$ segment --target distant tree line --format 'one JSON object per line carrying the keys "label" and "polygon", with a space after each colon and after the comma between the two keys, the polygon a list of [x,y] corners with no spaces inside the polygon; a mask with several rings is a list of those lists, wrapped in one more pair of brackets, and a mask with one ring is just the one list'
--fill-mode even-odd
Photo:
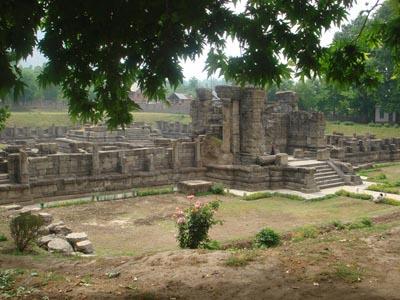
{"label": "distant tree line", "polygon": [[38,79],[38,75],[42,72],[42,66],[30,67],[26,67],[21,69],[22,80],[24,84],[24,91],[16,97],[14,97],[13,93],[8,93],[3,99],[3,104],[10,105],[15,103],[18,105],[23,105],[30,104],[36,102],[55,102],[64,101],[62,91],[60,86],[48,85],[45,87],[40,86]]}
{"label": "distant tree line", "polygon": [[[371,45],[371,41],[366,41],[360,40],[364,53],[370,58],[368,62],[371,69],[375,69],[379,71],[380,80],[377,88],[372,88],[367,85],[358,85],[342,86],[329,83],[323,78],[313,80],[297,81],[287,80],[282,83],[279,88],[275,85],[271,86],[269,90],[269,98],[273,101],[275,92],[278,90],[288,89],[296,91],[300,96],[299,105],[302,109],[320,111],[334,119],[351,119],[355,121],[369,122],[374,119],[375,106],[378,105],[387,112],[395,112],[400,113],[400,80],[395,69],[396,64],[394,61],[389,49],[383,46],[378,47]],[[343,27],[341,31],[335,34],[334,38],[335,42],[347,41],[357,39],[363,27],[371,25],[376,21],[389,19],[391,12],[390,2],[387,1],[382,4],[373,17],[364,26],[365,20],[365,16],[360,16],[349,24]]]}

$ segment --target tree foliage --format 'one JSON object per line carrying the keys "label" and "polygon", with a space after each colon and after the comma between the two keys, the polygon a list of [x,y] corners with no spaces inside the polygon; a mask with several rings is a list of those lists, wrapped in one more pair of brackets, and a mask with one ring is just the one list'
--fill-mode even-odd
{"label": "tree foliage", "polygon": [[37,238],[40,227],[43,225],[43,221],[40,217],[36,215],[32,215],[31,213],[21,213],[21,214],[13,218],[10,223],[10,229],[11,235],[15,243],[18,250],[22,252],[29,246],[29,244]]}
{"label": "tree foliage", "polygon": [[[49,59],[40,76],[41,83],[60,85],[69,103],[70,113],[74,117],[93,122],[105,119],[110,127],[128,124],[132,119],[130,112],[139,107],[127,97],[130,87],[135,82],[150,99],[164,99],[167,84],[175,88],[182,82],[183,76],[180,61],[195,58],[204,52],[206,44],[210,46],[206,67],[209,74],[219,72],[228,80],[244,85],[249,84],[260,86],[280,82],[294,72],[299,77],[314,77],[324,72],[328,80],[350,81],[363,84],[376,84],[376,72],[367,68],[368,57],[357,43],[335,44],[331,49],[320,46],[321,33],[333,25],[338,25],[346,18],[346,12],[355,0],[324,0],[320,1],[300,0],[255,0],[247,1],[243,11],[235,11],[236,0],[229,1],[197,0],[189,1],[173,0],[113,0],[58,1],[52,0],[2,0],[0,4],[0,65],[2,72],[0,79],[0,91],[8,91],[12,88],[18,92],[22,86],[20,70],[15,63],[30,54],[36,43],[35,34],[39,27],[44,33],[44,38],[38,42],[39,49]],[[369,30],[374,39],[386,44],[394,55],[398,54],[398,11],[397,15]],[[237,39],[241,46],[241,55],[230,57],[225,52],[227,38]]]}

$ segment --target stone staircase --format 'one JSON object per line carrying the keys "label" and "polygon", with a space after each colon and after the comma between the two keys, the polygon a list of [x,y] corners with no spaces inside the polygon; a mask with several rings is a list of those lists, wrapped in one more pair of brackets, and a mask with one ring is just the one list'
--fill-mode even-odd
{"label": "stone staircase", "polygon": [[309,160],[309,161],[305,160],[295,165],[298,167],[316,168],[316,172],[314,177],[317,185],[319,189],[323,189],[341,186],[345,185],[343,178],[339,176],[335,169],[332,168],[328,163],[323,161]]}
{"label": "stone staircase", "polygon": [[0,173],[0,185],[10,184],[11,183],[8,173]]}
{"label": "stone staircase", "polygon": [[308,167],[312,167],[316,169],[315,178],[315,180],[320,190],[321,189],[330,188],[345,185],[344,181],[330,165],[326,162],[320,162],[312,165],[308,165]]}

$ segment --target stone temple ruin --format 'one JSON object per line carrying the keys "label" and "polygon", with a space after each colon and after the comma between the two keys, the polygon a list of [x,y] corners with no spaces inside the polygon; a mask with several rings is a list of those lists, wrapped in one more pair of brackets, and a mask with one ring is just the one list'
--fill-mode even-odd
{"label": "stone temple ruin", "polygon": [[249,190],[260,190],[286,188],[312,193],[323,188],[345,185],[355,185],[361,183],[360,178],[354,174],[353,165],[376,161],[391,161],[400,159],[400,139],[376,139],[372,136],[356,136],[348,137],[337,134],[324,136],[325,122],[323,113],[299,111],[297,94],[290,92],[280,92],[276,94],[277,101],[268,103],[265,91],[254,88],[243,88],[219,85],[216,89],[217,97],[208,89],[198,89],[196,98],[191,105],[192,124],[157,122],[156,129],[143,123],[135,123],[123,130],[109,131],[103,126],[88,126],[81,128],[69,128],[56,126],[46,129],[22,128],[6,128],[0,135],[1,142],[8,145],[0,153],[0,204],[45,201],[69,196],[116,191],[126,191],[136,187],[155,186],[178,183],[184,180],[204,180],[222,183],[228,187]]}

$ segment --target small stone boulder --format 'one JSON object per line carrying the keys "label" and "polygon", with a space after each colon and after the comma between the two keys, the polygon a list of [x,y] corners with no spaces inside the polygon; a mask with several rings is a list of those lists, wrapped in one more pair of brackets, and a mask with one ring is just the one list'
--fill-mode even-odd
{"label": "small stone boulder", "polygon": [[46,235],[41,237],[37,240],[37,243],[39,246],[44,248],[47,249],[48,243],[57,237],[53,234],[50,235]]}
{"label": "small stone boulder", "polygon": [[50,232],[58,235],[61,235],[65,236],[71,233],[72,233],[72,229],[65,225],[61,225],[54,227],[52,231]]}
{"label": "small stone boulder", "polygon": [[76,251],[83,252],[81,253],[90,254],[94,252],[92,243],[88,240],[84,240],[76,243]]}
{"label": "small stone boulder", "polygon": [[61,235],[66,235],[73,232],[72,231],[72,230],[64,224],[65,223],[61,221],[59,222],[53,223],[47,226],[48,229],[50,233]]}
{"label": "small stone boulder", "polygon": [[58,237],[55,238],[48,242],[47,247],[49,251],[53,252],[57,252],[65,254],[71,254],[73,251],[73,249],[70,243],[63,239]]}
{"label": "small stone boulder", "polygon": [[42,220],[45,225],[48,225],[52,223],[53,221],[53,216],[51,214],[43,212],[39,213],[38,214],[38,215]]}
{"label": "small stone boulder", "polygon": [[69,242],[75,247],[77,243],[88,239],[88,237],[86,233],[84,232],[75,232],[68,234],[66,237],[67,241]]}
{"label": "small stone boulder", "polygon": [[56,226],[64,225],[64,222],[63,221],[59,221],[59,222],[52,223],[47,226],[47,228],[50,230],[48,231],[52,231]]}

